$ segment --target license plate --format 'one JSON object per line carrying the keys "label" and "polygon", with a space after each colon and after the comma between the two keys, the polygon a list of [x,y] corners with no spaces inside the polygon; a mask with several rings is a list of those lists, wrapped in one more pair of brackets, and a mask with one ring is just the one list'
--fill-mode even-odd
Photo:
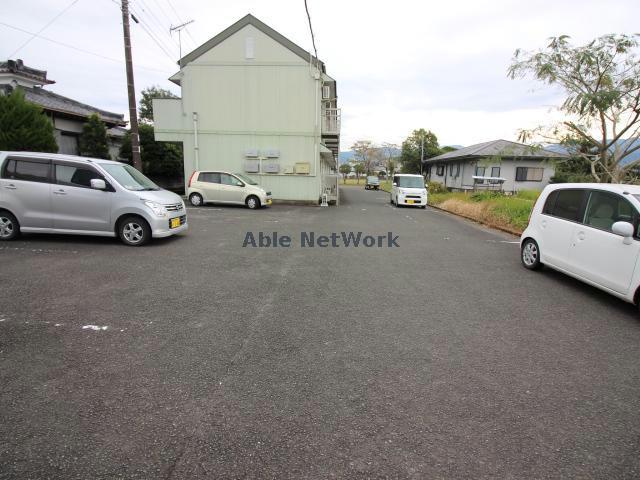
{"label": "license plate", "polygon": [[406,200],[406,203],[409,204],[413,204],[414,202],[414,200],[411,200],[410,199]]}
{"label": "license plate", "polygon": [[170,219],[170,228],[176,228],[180,226],[181,225],[179,216],[175,218]]}

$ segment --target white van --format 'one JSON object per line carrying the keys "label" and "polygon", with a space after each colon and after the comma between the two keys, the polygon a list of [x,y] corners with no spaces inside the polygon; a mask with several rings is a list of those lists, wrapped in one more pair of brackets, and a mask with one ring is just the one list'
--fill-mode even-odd
{"label": "white van", "polygon": [[613,184],[557,184],[547,186],[542,192],[533,209],[528,226],[521,236],[521,261],[526,268],[534,270],[546,265],[576,278],[634,304],[638,304],[640,289],[640,268],[639,264],[640,242],[640,186]]}
{"label": "white van", "polygon": [[390,203],[394,204],[398,207],[402,205],[419,206],[424,209],[427,205],[428,193],[425,184],[425,180],[421,175],[415,174],[394,174],[392,182],[392,186],[390,194]]}

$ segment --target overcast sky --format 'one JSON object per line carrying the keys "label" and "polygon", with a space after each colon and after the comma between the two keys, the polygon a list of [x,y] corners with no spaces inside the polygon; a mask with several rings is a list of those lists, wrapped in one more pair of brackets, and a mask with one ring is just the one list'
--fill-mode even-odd
{"label": "overcast sky", "polygon": [[[518,129],[549,122],[561,98],[556,90],[532,82],[505,78],[515,48],[534,49],[545,45],[549,37],[567,33],[578,44],[607,33],[634,33],[639,32],[640,0],[489,0],[418,1],[308,0],[319,56],[326,64],[328,73],[337,80],[339,100],[343,118],[341,149],[346,150],[356,139],[400,143],[413,129],[422,127],[434,131],[442,145],[465,145],[502,138],[516,140]],[[94,106],[128,115],[120,12],[117,0],[24,0],[4,9],[0,21],[0,58],[22,58],[27,65],[47,71],[56,84],[46,88]],[[181,35],[185,54],[250,12],[306,50],[312,49],[303,0],[132,0],[132,10],[143,23],[131,25],[137,91],[154,84],[178,93],[180,89],[166,79],[177,70],[178,49],[176,36],[169,36],[169,25],[192,19],[196,21]],[[91,55],[37,37],[13,54],[31,36],[8,26],[35,33],[71,4],[70,8],[39,35],[96,54]],[[156,37],[166,53],[150,37],[145,28]]]}

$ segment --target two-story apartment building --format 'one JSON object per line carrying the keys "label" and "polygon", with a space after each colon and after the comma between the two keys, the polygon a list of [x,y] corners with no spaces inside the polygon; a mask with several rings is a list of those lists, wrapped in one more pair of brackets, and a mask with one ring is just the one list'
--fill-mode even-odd
{"label": "two-story apartment building", "polygon": [[187,181],[194,170],[223,170],[247,174],[272,193],[274,199],[317,203],[325,193],[330,201],[336,201],[338,193],[337,155],[339,151],[340,111],[337,107],[336,81],[326,74],[325,64],[250,14],[249,14],[181,59],[179,72],[169,79],[181,87],[181,99],[155,99],[153,103],[156,141],[183,141],[185,177]]}

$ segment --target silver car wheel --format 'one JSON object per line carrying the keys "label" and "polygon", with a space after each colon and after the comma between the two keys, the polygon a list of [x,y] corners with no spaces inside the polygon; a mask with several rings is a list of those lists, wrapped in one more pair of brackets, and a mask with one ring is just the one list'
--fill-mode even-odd
{"label": "silver car wheel", "polygon": [[130,222],[125,225],[123,229],[123,235],[127,241],[132,244],[136,244],[142,241],[144,236],[144,232],[142,226],[134,222]]}
{"label": "silver car wheel", "polygon": [[524,263],[528,266],[532,266],[536,264],[538,257],[538,251],[537,247],[534,242],[530,242],[525,245],[522,251],[522,258]]}
{"label": "silver car wheel", "polygon": [[202,197],[198,194],[193,194],[189,199],[192,205],[195,206],[200,206],[202,203]]}
{"label": "silver car wheel", "polygon": [[247,205],[249,209],[253,209],[257,208],[258,203],[255,197],[250,197],[247,201]]}
{"label": "silver car wheel", "polygon": [[13,234],[14,230],[14,225],[10,218],[4,217],[0,217],[0,237],[5,238],[9,237]]}

